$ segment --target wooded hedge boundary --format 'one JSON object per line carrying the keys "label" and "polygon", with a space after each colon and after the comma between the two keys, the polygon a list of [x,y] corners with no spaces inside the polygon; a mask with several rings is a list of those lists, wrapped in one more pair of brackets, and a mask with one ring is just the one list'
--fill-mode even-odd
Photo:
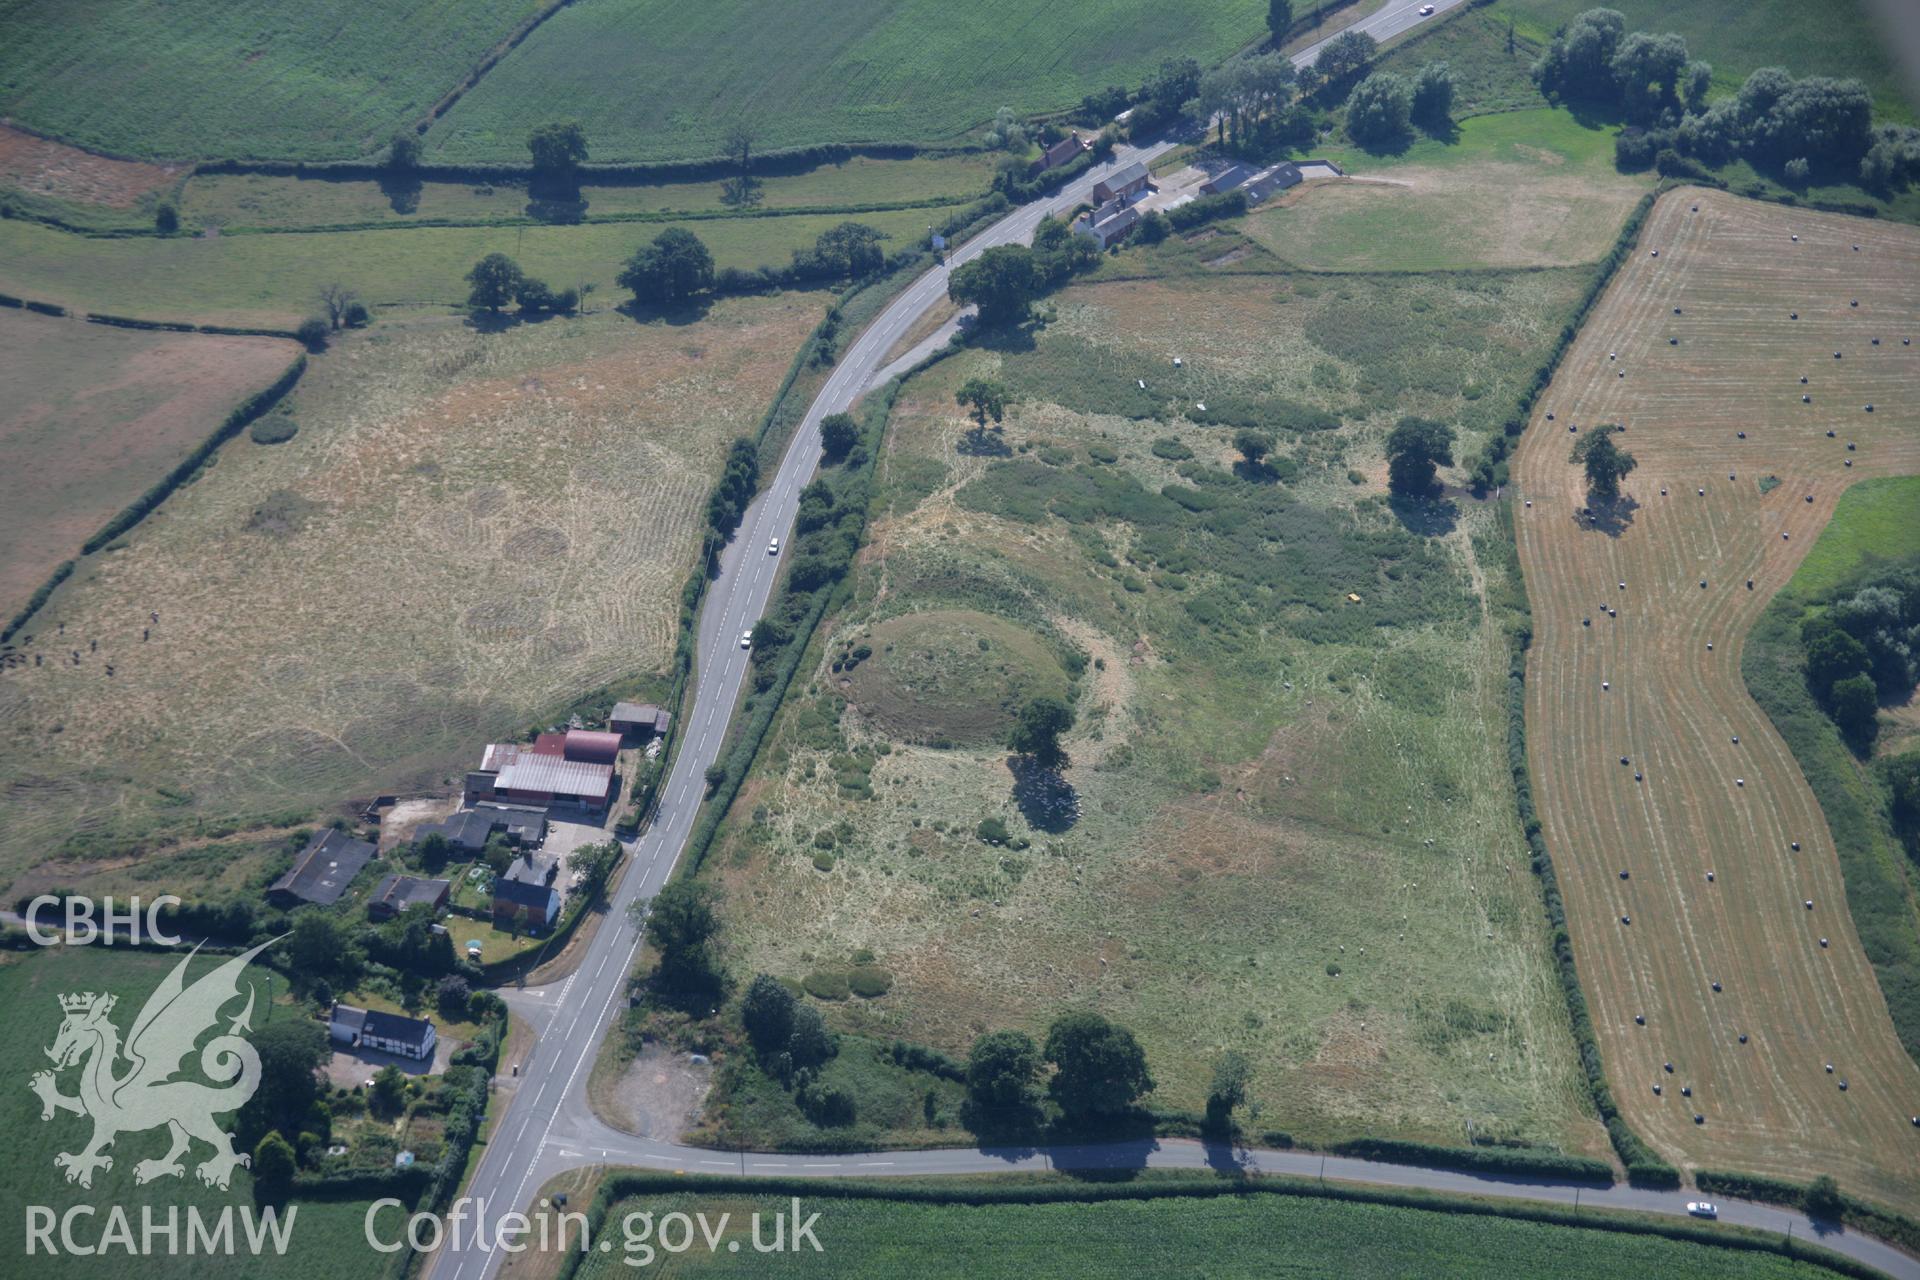
{"label": "wooded hedge boundary", "polygon": [[[1700,1191],[1781,1205],[1805,1211],[1807,1185],[1762,1175],[1703,1169],[1696,1172],[1695,1181]],[[1842,1221],[1845,1225],[1888,1242],[1913,1253],[1920,1254],[1920,1221],[1870,1202],[1843,1193]]]}
{"label": "wooded hedge boundary", "polygon": [[1484,1173],[1514,1174],[1556,1178],[1569,1181],[1612,1185],[1616,1179],[1613,1167],[1605,1161],[1544,1150],[1497,1146],[1457,1148],[1407,1141],[1361,1138],[1335,1144],[1326,1149],[1333,1154],[1390,1163]]}

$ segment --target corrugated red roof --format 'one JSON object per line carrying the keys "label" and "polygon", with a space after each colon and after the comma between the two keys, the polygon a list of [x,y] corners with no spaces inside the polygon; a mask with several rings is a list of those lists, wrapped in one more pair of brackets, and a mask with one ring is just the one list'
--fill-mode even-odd
{"label": "corrugated red roof", "polygon": [[545,732],[537,735],[531,749],[532,753],[538,755],[563,756],[567,754],[566,746],[569,735],[556,732]]}
{"label": "corrugated red roof", "polygon": [[[577,729],[569,729],[564,736],[564,755],[567,760],[607,764],[616,763],[622,740],[618,733]],[[542,739],[552,736],[542,734]]]}

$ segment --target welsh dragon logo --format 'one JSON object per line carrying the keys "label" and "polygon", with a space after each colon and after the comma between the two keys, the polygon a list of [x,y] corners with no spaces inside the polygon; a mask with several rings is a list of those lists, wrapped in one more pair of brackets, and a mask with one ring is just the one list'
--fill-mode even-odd
{"label": "welsh dragon logo", "polygon": [[[201,1182],[225,1190],[236,1166],[250,1165],[250,1156],[233,1151],[231,1135],[215,1122],[214,1115],[234,1112],[252,1097],[262,1076],[259,1055],[241,1033],[250,1029],[255,990],[248,988],[245,1009],[199,1051],[199,1069],[214,1085],[178,1077],[203,1033],[219,1024],[221,1009],[240,996],[239,976],[270,941],[239,955],[187,986],[185,972],[198,947],[175,966],[141,1009],[123,1045],[110,1016],[118,997],[90,992],[64,994],[59,998],[65,1017],[52,1046],[44,1051],[55,1067],[33,1074],[29,1086],[41,1098],[43,1122],[60,1110],[94,1119],[92,1139],[78,1152],[56,1154],[53,1161],[69,1181],[90,1188],[95,1171],[112,1168],[113,1158],[105,1153],[119,1135],[166,1126],[172,1142],[164,1157],[141,1160],[134,1168],[137,1184],[185,1173],[181,1160],[195,1138],[213,1147],[213,1155],[195,1169]],[[79,1096],[61,1094],[55,1073],[79,1066]]]}

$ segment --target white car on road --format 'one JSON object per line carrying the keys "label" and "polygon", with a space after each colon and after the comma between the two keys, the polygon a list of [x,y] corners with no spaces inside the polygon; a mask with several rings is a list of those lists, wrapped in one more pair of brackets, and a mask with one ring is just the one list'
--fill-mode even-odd
{"label": "white car on road", "polygon": [[1428,4],[1420,7],[1418,11],[1420,17],[1431,16],[1435,11],[1434,5]]}
{"label": "white car on road", "polygon": [[779,555],[780,541],[777,536],[771,539],[768,548],[768,554],[774,556]]}
{"label": "white car on road", "polygon": [[1688,1202],[1686,1211],[1692,1216],[1711,1219],[1717,1217],[1717,1206],[1711,1202]]}
{"label": "white car on road", "polygon": [[752,644],[752,639],[753,631],[750,629],[741,633],[739,644],[742,649],[750,649]]}

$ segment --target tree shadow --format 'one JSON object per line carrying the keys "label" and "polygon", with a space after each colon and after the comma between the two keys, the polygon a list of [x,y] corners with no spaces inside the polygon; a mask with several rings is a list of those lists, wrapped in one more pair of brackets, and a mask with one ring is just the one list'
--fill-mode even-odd
{"label": "tree shadow", "polygon": [[957,336],[963,338],[969,347],[1006,353],[1030,352],[1036,348],[1035,333],[1043,325],[1040,320],[1034,318],[1020,325],[1000,325],[985,327],[977,323],[962,327]]}
{"label": "tree shadow", "polygon": [[1589,492],[1587,507],[1576,513],[1575,519],[1584,527],[1598,531],[1615,538],[1621,536],[1631,525],[1639,504],[1629,495],[1623,494],[1609,500]]}
{"label": "tree shadow", "polygon": [[1254,1171],[1255,1165],[1252,1156],[1244,1144],[1235,1139],[1225,1139],[1218,1137],[1203,1138],[1203,1149],[1207,1166],[1219,1174],[1242,1178]]}
{"label": "tree shadow", "polygon": [[1264,460],[1256,463],[1243,458],[1232,464],[1232,474],[1246,482],[1256,484],[1277,484],[1281,479],[1279,470]]}
{"label": "tree shadow", "polygon": [[1456,145],[1460,141],[1462,134],[1458,123],[1449,117],[1443,121],[1423,123],[1418,126],[1421,133],[1430,138],[1445,145]]}
{"label": "tree shadow", "polygon": [[376,182],[382,194],[388,201],[393,212],[403,215],[411,215],[417,212],[424,185],[416,174],[406,171],[387,171]]}
{"label": "tree shadow", "polygon": [[658,321],[675,327],[695,324],[705,319],[714,299],[712,294],[703,294],[691,299],[676,303],[642,303],[634,299],[618,305],[612,309],[636,323],[644,324]]}
{"label": "tree shadow", "polygon": [[750,208],[759,205],[764,197],[762,185],[758,179],[748,175],[737,175],[726,180],[723,185],[721,196],[722,203],[733,208]]}
{"label": "tree shadow", "polygon": [[1013,451],[1006,443],[1003,432],[976,425],[968,430],[957,445],[957,451],[964,456],[1005,458],[1012,456]]}
{"label": "tree shadow", "polygon": [[1080,800],[1076,790],[1057,770],[1046,768],[1022,756],[1009,757],[1008,765],[1015,779],[1012,797],[1031,828],[1051,834],[1059,834],[1072,830],[1081,816]]}
{"label": "tree shadow", "polygon": [[1411,129],[1389,138],[1377,139],[1370,142],[1357,144],[1363,152],[1371,156],[1399,156],[1406,153],[1417,138],[1417,134]]}
{"label": "tree shadow", "polygon": [[588,207],[588,201],[577,189],[570,198],[553,198],[531,195],[524,211],[525,215],[543,223],[558,225],[572,225],[584,221]]}
{"label": "tree shadow", "polygon": [[480,309],[470,309],[463,323],[467,327],[483,334],[495,334],[505,332],[518,326],[523,321],[518,313],[501,311],[497,312]]}
{"label": "tree shadow", "polygon": [[1427,497],[1395,495],[1389,497],[1389,507],[1407,530],[1425,537],[1441,537],[1450,533],[1458,526],[1459,506],[1443,492]]}

